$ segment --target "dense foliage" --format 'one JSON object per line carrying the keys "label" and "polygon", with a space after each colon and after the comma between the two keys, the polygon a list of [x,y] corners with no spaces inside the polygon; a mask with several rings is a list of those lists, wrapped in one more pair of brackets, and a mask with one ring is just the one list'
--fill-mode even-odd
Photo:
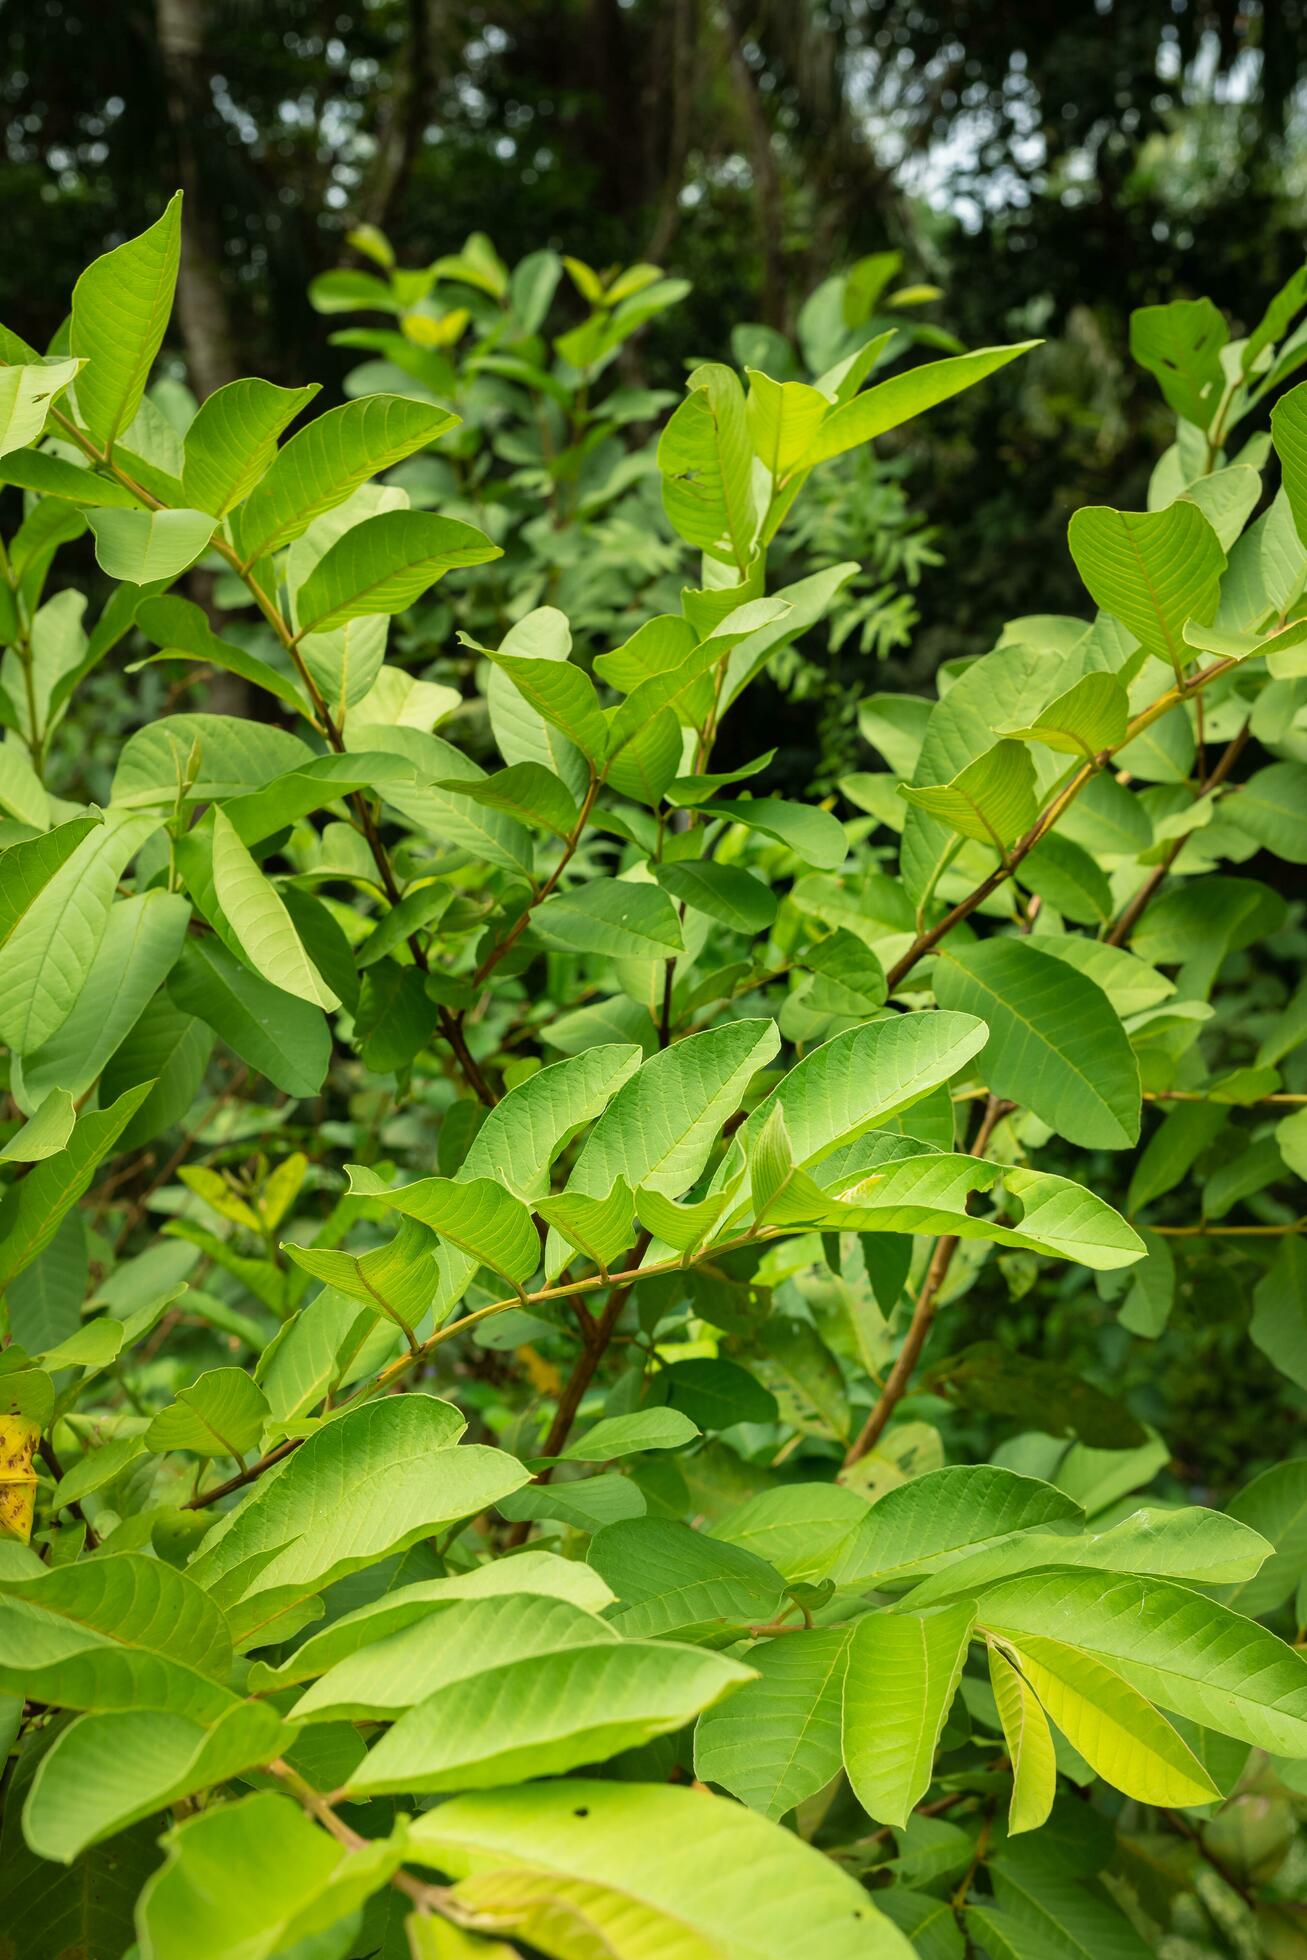
{"label": "dense foliage", "polygon": [[[143,234],[89,267],[49,351],[2,336],[0,463],[9,508],[0,587],[0,1034],[7,1046],[0,1521],[0,1713],[10,1745],[0,1866],[0,1953],[178,1960],[547,1954],[558,1960],[1095,1954],[1301,1952],[1299,1808],[1307,1791],[1307,1465],[1288,1441],[1307,1381],[1302,1237],[1307,1011],[1300,919],[1276,884],[1307,857],[1307,383],[1306,274],[1239,340],[1207,301],[1136,312],[1131,347],[1178,421],[1143,510],[1080,509],[1068,541],[1094,617],[1028,616],[940,677],[938,700],[875,693],[859,705],[866,766],[820,802],[777,796],[769,752],[722,767],[716,750],[742,696],[841,604],[862,565],[806,556],[804,518],[877,438],[1001,370],[1026,344],[927,358],[875,311],[894,268],[861,266],[822,289],[830,362],[775,337],[694,368],[675,407],[612,372],[631,331],[676,296],[653,267],[570,272],[590,308],[582,327],[543,332],[560,262],[543,252],[507,271],[481,239],[427,271],[336,275],[317,303],[375,306],[395,324],[345,330],[382,363],[316,415],[312,390],[237,379],[195,405],[152,377],[180,258],[178,200]],[[75,702],[108,664],[244,689],[249,712],[162,712],[131,734],[97,798]],[[1156,1380],[1191,1315],[1219,1357],[1214,1407],[1262,1368],[1244,1475],[1196,1420],[1178,1434]],[[670,408],[652,452],[669,533],[644,546],[649,452],[615,431]],[[66,573],[88,532],[109,593],[94,615]],[[438,581],[452,647],[424,671],[419,624]]]}

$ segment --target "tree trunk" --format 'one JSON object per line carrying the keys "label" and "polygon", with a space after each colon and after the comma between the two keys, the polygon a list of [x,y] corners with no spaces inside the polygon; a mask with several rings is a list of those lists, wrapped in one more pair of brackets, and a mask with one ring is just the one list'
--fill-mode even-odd
{"label": "tree trunk", "polygon": [[380,124],[374,165],[360,203],[361,219],[383,230],[404,190],[420,150],[433,96],[435,80],[432,22],[433,0],[409,0],[407,34],[395,60],[387,105]]}
{"label": "tree trunk", "polygon": [[208,204],[194,134],[207,105],[202,66],[206,0],[155,0],[157,35],[163,71],[166,110],[173,137],[178,179],[185,194],[177,304],[191,388],[200,400],[237,376],[238,369],[233,349],[231,321],[221,281],[216,226]]}
{"label": "tree trunk", "polygon": [[771,126],[752,69],[744,51],[744,30],[732,0],[726,0],[721,14],[731,79],[744,123],[746,143],[755,194],[755,209],[763,267],[760,314],[764,324],[785,331],[787,306],[786,264],[783,237],[783,203],[781,179],[774,148]]}

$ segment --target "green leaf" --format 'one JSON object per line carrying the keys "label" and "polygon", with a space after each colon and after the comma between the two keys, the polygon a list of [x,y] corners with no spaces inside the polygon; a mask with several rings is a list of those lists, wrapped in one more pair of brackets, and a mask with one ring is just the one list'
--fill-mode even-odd
{"label": "green leaf", "polygon": [[1279,1754],[1307,1754],[1307,1660],[1259,1625],[1189,1590],[1162,1580],[1125,1577],[1109,1582],[1094,1573],[1061,1573],[1011,1580],[983,1594],[978,1608],[983,1626],[1018,1644],[1034,1635],[1073,1645],[1110,1667],[1151,1700],[1202,1725]]}
{"label": "green leaf", "polygon": [[749,1669],[695,1647],[620,1639],[606,1623],[562,1601],[513,1596],[462,1602],[365,1650],[319,1680],[296,1706],[297,1719],[348,1712],[385,1718],[407,1709],[368,1754],[348,1785],[355,1795],[493,1787],[596,1762],[675,1730],[752,1677]]}
{"label": "green leaf", "polygon": [[[563,654],[545,657],[508,650],[508,640],[499,651],[480,648],[540,720],[557,730],[595,763],[602,758],[607,746],[608,730],[593,683],[583,670],[571,664]],[[551,754],[526,753],[520,749],[514,754],[503,748],[506,761],[551,761]]]}
{"label": "green leaf", "polygon": [[242,952],[252,969],[275,987],[329,1011],[341,1005],[310,960],[279,895],[259,869],[224,810],[214,812],[213,839],[213,877],[215,897]]}
{"label": "green leaf", "polygon": [[909,1596],[913,1606],[974,1593],[1010,1575],[1039,1568],[1085,1566],[1120,1574],[1132,1572],[1206,1583],[1249,1579],[1265,1561],[1270,1547],[1256,1531],[1220,1513],[1195,1506],[1169,1511],[1138,1509],[1109,1527],[1082,1535],[1042,1529],[1026,1529],[956,1559],[914,1588]]}
{"label": "green leaf", "polygon": [[1129,714],[1129,695],[1117,676],[1093,670],[1045,706],[1031,723],[1001,728],[998,733],[1018,740],[1038,742],[1057,752],[1079,756],[1092,761],[1100,751],[1117,749],[1125,740]]}
{"label": "green leaf", "polygon": [[990,1036],[977,1065],[992,1092],[1026,1105],[1059,1134],[1082,1146],[1115,1149],[1131,1147],[1139,1137],[1141,1102],[1138,1064],[1122,1024],[1102,991],[1087,975],[1043,954],[1025,939],[995,938],[964,947],[943,946],[934,971],[935,993],[942,1007],[975,1015],[987,1022]]}
{"label": "green leaf", "polygon": [[502,555],[501,550],[473,526],[418,510],[386,510],[356,524],[327,549],[296,594],[297,636],[328,631],[359,617],[394,614],[408,608],[449,569],[480,564]]}
{"label": "green leaf", "polygon": [[[842,1032],[804,1056],[755,1109],[736,1135],[741,1154],[752,1151],[773,1109],[781,1108],[797,1165],[811,1168],[872,1130],[891,1127],[892,1121],[960,1070],[985,1045],[986,1025],[968,1014],[945,1013],[893,1015]],[[726,1182],[720,1172],[714,1185]]]}
{"label": "green leaf", "polygon": [[784,1584],[774,1569],[750,1552],[707,1537],[676,1521],[644,1517],[612,1523],[596,1534],[589,1547],[589,1562],[611,1588],[619,1602],[607,1617],[623,1638],[723,1639],[752,1624],[770,1624],[781,1608]]}
{"label": "green leaf", "polygon": [[617,1090],[633,1076],[641,1061],[641,1050],[629,1044],[602,1044],[543,1068],[511,1089],[486,1117],[459,1171],[460,1178],[494,1177],[518,1197],[532,1202],[548,1189],[548,1170],[559,1153],[583,1126],[602,1114]]}
{"label": "green leaf", "polygon": [[0,1288],[5,1286],[50,1244],[62,1219],[88,1190],[98,1164],[116,1144],[150,1090],[148,1082],[127,1090],[106,1108],[79,1116],[67,1145],[40,1162],[15,1185],[11,1185],[0,1202]]}
{"label": "green leaf", "polygon": [[450,1179],[436,1176],[395,1189],[368,1189],[379,1201],[417,1221],[477,1261],[492,1268],[516,1285],[531,1277],[540,1262],[540,1241],[527,1206],[499,1183],[488,1177]]}
{"label": "green leaf", "polygon": [[[1091,854],[1069,838],[1050,831],[1024,858],[1016,874],[1019,884],[1038,895],[1065,918],[1084,925],[1098,926],[1111,917],[1114,896],[1108,876]],[[1079,966],[1080,972],[1089,973],[1089,963],[1072,961],[1067,963]]]}
{"label": "green leaf", "polygon": [[740,1422],[769,1423],[777,1421],[779,1412],[775,1396],[748,1369],[724,1358],[698,1357],[670,1363],[663,1374],[671,1404],[689,1415],[704,1430],[725,1430]]}
{"label": "green leaf", "polygon": [[773,893],[754,875],[740,867],[723,865],[707,860],[683,860],[654,867],[659,884],[675,899],[719,921],[734,931],[751,936],[767,931],[774,922],[778,903]]}
{"label": "green leaf", "polygon": [[[1264,1470],[1240,1491],[1227,1506],[1228,1515],[1259,1533],[1274,1549],[1259,1571],[1243,1578],[1241,1582],[1220,1590],[1221,1602],[1254,1618],[1273,1612],[1292,1596],[1307,1568],[1307,1458],[1295,1458]],[[1286,1240],[1285,1249],[1299,1242]]]}
{"label": "green leaf", "polygon": [[105,1710],[151,1707],[168,1710],[208,1725],[237,1704],[221,1684],[231,1665],[231,1639],[221,1610],[190,1578],[162,1561],[130,1554],[107,1554],[95,1560],[52,1569],[37,1577],[4,1583],[0,1590],[0,1683],[4,1689],[67,1708]]}
{"label": "green leaf", "polygon": [[440,1278],[434,1256],[435,1248],[430,1232],[415,1220],[405,1220],[393,1240],[362,1255],[331,1248],[283,1243],[283,1247],[297,1266],[411,1334],[432,1304]]}
{"label": "green leaf", "polygon": [[966,837],[991,844],[1001,852],[1033,824],[1037,811],[1034,769],[1028,753],[1019,743],[1002,741],[967,766],[950,783],[942,785],[899,785],[899,795]]}
{"label": "green leaf", "polygon": [[77,462],[45,450],[21,449],[11,451],[0,460],[0,480],[51,497],[66,499],[84,509],[97,506],[134,509],[139,507],[139,498],[114,479],[99,474],[84,462]]}
{"label": "green leaf", "polygon": [[1307,383],[1301,383],[1276,401],[1271,414],[1271,433],[1273,445],[1281,463],[1283,487],[1298,538],[1307,544]]}
{"label": "green leaf", "polygon": [[657,885],[616,878],[604,878],[552,895],[532,913],[532,930],[545,945],[558,951],[605,956],[617,959],[664,959],[685,949],[680,926],[672,901]]}
{"label": "green leaf", "polygon": [[561,1454],[564,1461],[601,1462],[648,1451],[677,1449],[692,1441],[699,1433],[695,1424],[679,1411],[664,1407],[653,1407],[628,1414],[605,1418],[568,1444]]}
{"label": "green leaf", "polygon": [[713,1528],[711,1535],[726,1539],[763,1557],[789,1580],[817,1581],[824,1577],[833,1558],[867,1514],[867,1501],[855,1491],[838,1484],[798,1483],[764,1490],[727,1513]]}
{"label": "green leaf", "polygon": [[988,1646],[990,1678],[1013,1774],[1013,1788],[1008,1819],[1010,1837],[1041,1827],[1047,1820],[1056,1794],[1057,1775],[1053,1741],[1045,1714],[1032,1687],[999,1647]]}
{"label": "green leaf", "polygon": [[813,445],[819,426],[832,406],[826,395],[802,382],[777,382],[755,367],[746,369],[749,383],[747,406],[749,431],[754,451],[777,483],[781,480]]}
{"label": "green leaf", "polygon": [[243,1368],[227,1367],[201,1374],[192,1384],[180,1390],[174,1402],[154,1417],[145,1433],[146,1448],[156,1453],[179,1449],[204,1457],[227,1456],[239,1462],[258,1441],[270,1411],[265,1396]]}
{"label": "green leaf", "polygon": [[538,1201],[535,1208],[539,1216],[571,1245],[595,1262],[602,1272],[606,1272],[613,1261],[632,1245],[634,1234],[634,1201],[630,1186],[619,1178],[605,1198],[594,1198],[574,1191]]}
{"label": "green leaf", "polygon": [[902,1828],[930,1785],[935,1751],[962,1674],[975,1617],[974,1605],[963,1603],[926,1614],[872,1612],[855,1622],[849,1647],[843,1706],[843,1757],[854,1795],[874,1820]]}
{"label": "green leaf", "polygon": [[348,1851],[309,1819],[292,1798],[262,1791],[238,1802],[216,1805],[174,1827],[163,1839],[168,1855],[142,1891],[136,1913],[141,1960],[272,1960],[304,1943],[305,1952],[339,1952],[315,1939],[361,1906],[388,1878],[407,1853],[403,1838],[377,1840]]}
{"label": "green leaf", "polygon": [[674,528],[689,543],[718,561],[746,567],[752,554],[758,524],[752,489],[751,439],[743,389],[732,369],[710,362],[695,369],[689,378],[690,392],[666,424],[658,441],[657,460],[663,480],[663,505]]}
{"label": "green leaf", "polygon": [[755,1810],[777,1820],[824,1788],[840,1772],[843,1692],[851,1629],[841,1627],[806,1631],[792,1637],[767,1641],[750,1650],[749,1661],[760,1676],[700,1716],[695,1733],[695,1774],[701,1781],[717,1783]]}
{"label": "green leaf", "polygon": [[1135,1801],[1157,1806],[1190,1806],[1218,1799],[1221,1794],[1185,1742],[1137,1690],[1101,1662],[1062,1642],[1032,1637],[1011,1648],[1018,1667],[1054,1723],[1098,1774]]}
{"label": "green leaf", "polygon": [[579,820],[578,806],[567,786],[549,770],[534,762],[524,762],[510,766],[476,782],[468,780],[447,782],[438,787],[458,792],[475,801],[503,811],[520,822],[538,825],[565,839],[570,837]]}
{"label": "green leaf", "polygon": [[240,509],[238,523],[240,548],[244,562],[249,565],[302,535],[314,518],[342,503],[363,482],[424,447],[455,424],[456,418],[444,408],[405,396],[378,394],[349,402],[314,419],[289,439]]}
{"label": "green leaf", "polygon": [[198,1792],[208,1790],[277,1756],[292,1735],[271,1708],[248,1701],[228,1708],[210,1728],[182,1715],[150,1709],[84,1715],[60,1732],[40,1762],[23,1813],[24,1834],[32,1848],[45,1858],[70,1863],[83,1849]]}
{"label": "green leaf", "polygon": [[221,519],[244,499],[272,466],[280,434],[320,391],[317,383],[297,388],[282,388],[260,378],[237,379],[215,390],[201,404],[186,433],[181,481],[183,496],[195,508]]}
{"label": "green leaf", "polygon": [[1056,1530],[1083,1522],[1081,1506],[1054,1486],[995,1465],[937,1469],[885,1493],[869,1510],[831,1571],[839,1584],[880,1589],[945,1568],[969,1554],[1016,1534],[1043,1526]]}
{"label": "green leaf", "polygon": [[160,218],[144,232],[96,260],[79,278],[73,291],[69,346],[72,355],[85,362],[77,383],[77,412],[88,431],[106,452],[136,415],[150,370],[163,340],[171,311],[180,257],[181,193],[176,193]]}
{"label": "green leaf", "polygon": [[175,594],[144,600],[136,611],[136,625],[163,650],[150,658],[150,662],[176,658],[198,661],[233,673],[268,692],[298,712],[303,712],[305,702],[293,680],[255,655],[215,634],[200,606]]}
{"label": "green leaf", "polygon": [[717,816],[761,832],[794,852],[806,864],[819,871],[837,871],[844,862],[849,850],[843,827],[830,813],[817,806],[789,803],[776,799],[750,797],[727,801],[711,797],[698,806],[704,816]]}
{"label": "green leaf", "polygon": [[94,534],[97,563],[111,577],[138,585],[170,580],[193,564],[210,542],[215,521],[204,513],[186,509],[152,510],[101,509],[88,512],[88,522]]}
{"label": "green leaf", "polygon": [[156,888],[113,903],[101,940],[70,1013],[53,1034],[23,1059],[22,1080],[25,1095],[38,1098],[57,1086],[81,1098],[138,1021],[182,953],[191,908],[183,897]]}
{"label": "green leaf", "polygon": [[64,1148],[73,1130],[75,1119],[74,1098],[66,1089],[51,1089],[29,1118],[0,1150],[0,1162],[34,1163],[47,1159]]}
{"label": "green leaf", "polygon": [[331,1055],[331,1037],[326,1021],[317,1008],[252,973],[216,937],[188,938],[167,982],[169,996],[179,1008],[208,1024],[241,1059],[291,1097],[315,1095],[325,1078]]}
{"label": "green leaf", "polygon": [[240,1621],[251,1633],[286,1605],[397,1552],[457,1520],[475,1514],[527,1481],[524,1467],[495,1449],[471,1445],[455,1448],[465,1421],[450,1405],[423,1394],[405,1394],[360,1406],[326,1425],[272,1472],[265,1475],[209,1533],[188,1570],[216,1599],[241,1606]]}
{"label": "green leaf", "polygon": [[1130,317],[1130,350],[1133,358],[1156,377],[1165,399],[1178,416],[1201,430],[1207,429],[1215,412],[1224,383],[1221,353],[1229,339],[1229,328],[1222,313],[1209,298],[1136,308]]}
{"label": "green leaf", "polygon": [[1254,772],[1247,781],[1221,799],[1219,812],[1263,847],[1289,863],[1307,864],[1307,763],[1280,760]]}
{"label": "green leaf", "polygon": [[[0,974],[0,1035],[20,1056],[38,1048],[66,1021],[90,972],[111,913],[118,883],[137,850],[158,827],[158,817],[115,812],[102,824],[87,827],[66,857],[62,852],[72,826],[63,826],[36,852],[36,841],[16,847],[25,853],[22,863],[13,865],[14,885],[4,880],[12,925],[5,936],[5,959]],[[39,890],[32,891],[36,877],[42,880]]]}
{"label": "green leaf", "polygon": [[76,360],[47,359],[0,368],[0,457],[25,447],[40,437],[52,405],[74,379],[81,364]]}
{"label": "green leaf", "polygon": [[870,441],[972,386],[1042,343],[1034,341],[1004,347],[984,348],[910,369],[870,388],[830,412],[820,428],[813,443],[802,457],[799,467],[806,470],[820,462]]}
{"label": "green leaf", "polygon": [[615,1960],[634,1960],[656,1953],[660,1960],[708,1960],[708,1955],[748,1955],[750,1960],[907,1960],[912,1949],[857,1883],[801,1840],[740,1806],[682,1788],[564,1779],[534,1787],[458,1797],[423,1815],[411,1830],[420,1855],[453,1877],[455,1903],[559,1960],[577,1960],[599,1940]]}
{"label": "green leaf", "polygon": [[250,1669],[250,1691],[260,1692],[310,1679],[378,1640],[397,1632],[457,1600],[509,1594],[562,1599],[595,1615],[612,1602],[612,1593],[592,1567],[547,1551],[531,1548],[460,1573],[395,1588],[334,1621],[296,1647],[288,1658],[276,1667],[256,1661]]}
{"label": "green leaf", "polygon": [[[648,1059],[620,1088],[588,1136],[568,1180],[567,1189],[591,1197],[606,1198],[619,1178],[634,1190],[644,1186],[667,1197],[679,1197],[700,1175],[721,1125],[736,1108],[749,1081],[778,1051],[779,1037],[773,1023],[756,1019],[741,1021],[685,1038]],[[555,1273],[564,1262],[562,1247],[550,1241],[545,1270]]]}
{"label": "green leaf", "polygon": [[1122,623],[1154,656],[1166,661],[1179,673],[1192,655],[1182,631],[1191,618],[1207,624],[1215,616],[1226,559],[1212,526],[1196,505],[1181,500],[1160,511],[1147,513],[1122,512],[1103,506],[1081,508],[1071,519],[1067,537],[1079,574],[1097,605]]}

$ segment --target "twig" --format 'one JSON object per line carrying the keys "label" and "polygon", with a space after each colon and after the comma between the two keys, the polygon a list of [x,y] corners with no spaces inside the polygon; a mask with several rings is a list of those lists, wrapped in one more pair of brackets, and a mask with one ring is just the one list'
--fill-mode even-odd
{"label": "twig", "polygon": [[[1185,688],[1173,687],[1131,721],[1121,742],[1099,752],[1091,761],[1087,761],[1020,840],[1011,847],[1005,862],[1000,864],[936,924],[919,935],[887,975],[888,992],[893,993],[916,965],[957,925],[970,916],[984,900],[1009,879],[1027,855],[1050,832],[1087,783],[1112,759],[1113,755],[1165,713],[1238,664],[1234,658],[1221,660],[1194,676]],[[1216,771],[1208,781],[1208,792],[1216,785]]]}
{"label": "twig", "polygon": [[[851,1469],[875,1447],[907,1389],[934,1322],[939,1297],[960,1241],[956,1236],[943,1236],[936,1242],[902,1348],[867,1419],[844,1458],[843,1469]],[[991,1096],[969,1154],[980,1157],[1000,1119],[1014,1108],[1014,1104]]]}

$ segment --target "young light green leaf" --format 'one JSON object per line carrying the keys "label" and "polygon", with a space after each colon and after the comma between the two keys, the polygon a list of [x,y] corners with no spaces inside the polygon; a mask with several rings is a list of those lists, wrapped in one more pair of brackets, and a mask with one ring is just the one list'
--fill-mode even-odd
{"label": "young light green leaf", "polygon": [[1307,1660],[1260,1626],[1186,1588],[1158,1579],[1125,1577],[1106,1581],[1098,1574],[1063,1572],[1010,1580],[981,1595],[980,1623],[1018,1645],[1033,1635],[1063,1641],[1111,1667],[1148,1698],[1207,1727],[1281,1754],[1307,1753]]}
{"label": "young light green leaf", "polygon": [[[682,1788],[562,1779],[542,1785],[458,1797],[424,1814],[413,1828],[413,1841],[430,1861],[456,1878],[454,1900],[469,1911],[492,1914],[497,1930],[510,1931],[531,1945],[558,1946],[549,1929],[561,1923],[596,1929],[608,1950],[626,1957],[656,1953],[670,1960],[708,1960],[708,1955],[747,1953],[751,1960],[909,1960],[912,1949],[858,1883],[796,1837],[741,1806]],[[756,1883],[761,1870],[769,1874],[765,1888]],[[146,1953],[142,1960],[172,1960]]]}
{"label": "young light green leaf", "polygon": [[798,467],[806,470],[827,459],[870,441],[972,386],[1042,343],[1032,341],[1004,347],[979,349],[950,358],[921,365],[871,387],[831,411],[821,425],[812,444],[802,455]]}
{"label": "young light green leaf", "polygon": [[997,732],[1017,740],[1038,742],[1057,752],[1093,759],[1100,751],[1113,750],[1124,743],[1129,715],[1129,696],[1117,676],[1093,670],[1043,708],[1031,723],[1002,728]]}
{"label": "young light green leaf", "polygon": [[1046,1716],[1032,1687],[1000,1648],[990,1643],[988,1649],[989,1673],[1013,1775],[1013,1787],[1008,1818],[1009,1835],[1015,1836],[1042,1826],[1047,1820],[1055,1798],[1057,1774],[1053,1743]]}
{"label": "young light green leaf", "polygon": [[162,343],[171,312],[180,256],[181,194],[176,193],[160,218],[143,233],[97,259],[79,278],[73,292],[69,342],[70,353],[85,363],[77,383],[77,414],[93,438],[106,453],[137,413],[151,367]]}
{"label": "young light green leaf", "polygon": [[619,1178],[604,1198],[593,1197],[577,1192],[569,1192],[538,1201],[535,1208],[539,1216],[569,1243],[596,1263],[601,1272],[606,1272],[613,1261],[632,1245],[634,1234],[634,1203],[630,1186]]}
{"label": "young light green leaf", "polygon": [[1202,1804],[1219,1798],[1220,1792],[1181,1737],[1137,1690],[1101,1662],[1059,1641],[1029,1636],[1011,1649],[1018,1667],[1054,1723],[1100,1776],[1134,1800],[1156,1806]]}
{"label": "young light green leaf", "polygon": [[[447,1178],[436,1176],[395,1189],[368,1190],[383,1203],[414,1220],[517,1285],[531,1277],[540,1261],[540,1241],[526,1205],[491,1177]],[[358,1189],[358,1167],[350,1168]]]}
{"label": "young light green leaf", "polygon": [[76,360],[49,359],[0,368],[0,457],[25,447],[40,437],[52,405],[74,379],[81,364]]}
{"label": "young light green leaf", "polygon": [[34,1163],[47,1159],[64,1148],[71,1136],[75,1120],[74,1098],[67,1089],[52,1088],[28,1119],[0,1150],[0,1162]]}
{"label": "young light green leaf", "polygon": [[393,1240],[362,1255],[333,1248],[290,1244],[282,1246],[297,1266],[403,1329],[410,1336],[435,1298],[440,1276],[434,1255],[437,1247],[429,1230],[416,1220],[405,1219]]}

